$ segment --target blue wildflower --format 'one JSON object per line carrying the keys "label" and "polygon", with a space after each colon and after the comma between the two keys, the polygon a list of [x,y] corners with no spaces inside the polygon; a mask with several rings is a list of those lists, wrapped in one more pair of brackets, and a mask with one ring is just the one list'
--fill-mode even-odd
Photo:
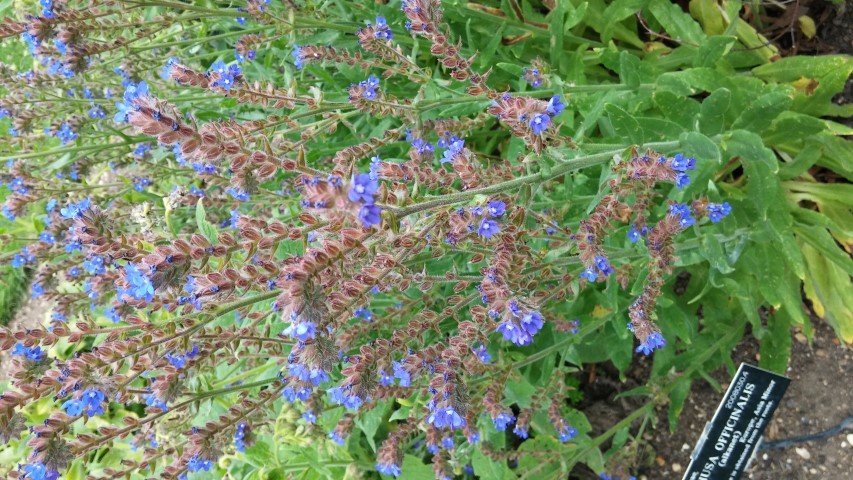
{"label": "blue wildflower", "polygon": [[565,104],[561,100],[560,95],[555,95],[550,99],[546,108],[546,112],[550,113],[552,116],[556,116],[560,114],[565,108]]}
{"label": "blue wildflower", "polygon": [[487,239],[490,239],[491,237],[499,232],[499,226],[495,221],[487,219],[483,219],[478,229],[478,235]]}
{"label": "blue wildflower", "polygon": [[695,223],[695,219],[691,215],[691,210],[689,206],[685,204],[673,204],[670,208],[670,214],[679,218],[680,228],[687,228]]}
{"label": "blue wildflower", "polygon": [[487,364],[491,361],[491,357],[487,350],[486,346],[484,344],[480,344],[477,348],[472,348],[472,351],[478,358],[483,364]]}
{"label": "blue wildflower", "polygon": [[494,200],[488,203],[488,212],[490,216],[495,217],[500,217],[505,213],[506,209],[506,204],[502,201],[498,200]]}
{"label": "blue wildflower", "polygon": [[398,477],[401,473],[401,467],[393,463],[376,463],[375,467],[379,473],[386,475],[390,475],[394,477]]}
{"label": "blue wildflower", "polygon": [[358,216],[362,222],[365,228],[369,228],[374,225],[377,225],[381,223],[381,215],[380,217],[381,210],[378,206],[374,205],[363,205],[359,211]]}
{"label": "blue wildflower", "polygon": [[198,455],[193,455],[189,460],[187,465],[190,472],[209,471],[213,468],[213,464],[212,460],[202,458]]}
{"label": "blue wildflower", "polygon": [[526,425],[516,425],[513,430],[513,433],[518,437],[522,439],[527,439],[528,437],[528,426]]}
{"label": "blue wildflower", "polygon": [[234,444],[237,451],[242,453],[245,452],[245,446],[246,448],[245,439],[246,429],[247,425],[242,421],[237,427],[234,436]]}
{"label": "blue wildflower", "polygon": [[294,45],[291,54],[294,60],[294,64],[299,71],[304,67],[304,59],[302,55],[301,47],[298,45]]}
{"label": "blue wildflower", "polygon": [[635,351],[647,355],[651,354],[654,350],[663,348],[667,344],[665,339],[660,332],[653,332],[647,336],[645,341],[638,346]]}
{"label": "blue wildflower", "polygon": [[565,443],[569,441],[574,438],[577,434],[577,430],[566,424],[563,428],[558,431],[559,437],[560,442]]}
{"label": "blue wildflower", "polygon": [[379,185],[377,180],[371,178],[370,174],[361,173],[353,176],[352,185],[348,193],[349,201],[356,202],[360,201],[366,204],[373,204],[374,200],[373,195],[378,191]]}
{"label": "blue wildflower", "polygon": [[533,116],[529,122],[529,125],[535,135],[540,135],[543,131],[547,129],[550,123],[550,118],[547,114],[541,113]]}
{"label": "blue wildflower", "polygon": [[149,302],[153,299],[154,289],[150,279],[132,263],[128,263],[124,268],[126,279],[129,285],[127,289],[120,293],[126,293],[135,299]]}
{"label": "blue wildflower", "polygon": [[433,425],[437,428],[442,428],[446,426],[455,429],[464,427],[468,424],[463,417],[451,406],[447,406],[436,410],[427,417],[427,422]]}
{"label": "blue wildflower", "polygon": [[505,431],[507,426],[513,423],[516,419],[513,415],[503,412],[502,412],[492,419],[493,420],[495,427],[498,431]]}
{"label": "blue wildflower", "polygon": [[707,204],[706,209],[709,213],[709,217],[711,222],[715,223],[719,222],[726,216],[730,214],[732,209],[728,202],[725,202],[721,204]]}
{"label": "blue wildflower", "polygon": [[378,39],[387,41],[393,39],[393,34],[387,24],[385,19],[381,16],[376,16],[376,23],[374,31],[374,36]]}

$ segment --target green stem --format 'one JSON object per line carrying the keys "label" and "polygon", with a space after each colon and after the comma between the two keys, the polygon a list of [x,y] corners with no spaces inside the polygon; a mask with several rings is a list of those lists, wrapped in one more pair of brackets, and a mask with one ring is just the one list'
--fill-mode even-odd
{"label": "green stem", "polygon": [[247,371],[241,374],[216,383],[211,386],[214,388],[218,388],[229,383],[233,383],[240,380],[244,379],[263,372],[278,365],[278,363],[274,361],[269,363],[262,365]]}
{"label": "green stem", "polygon": [[[629,146],[600,153],[582,156],[572,159],[564,160],[559,164],[548,171],[543,170],[537,173],[520,177],[493,185],[456,193],[444,195],[405,207],[390,209],[398,219],[422,211],[463,202],[479,195],[493,195],[514,189],[527,184],[543,183],[562,176],[573,171],[603,163],[611,159],[616,155],[621,153]],[[680,145],[679,141],[647,143],[648,148],[663,149],[673,148]]]}

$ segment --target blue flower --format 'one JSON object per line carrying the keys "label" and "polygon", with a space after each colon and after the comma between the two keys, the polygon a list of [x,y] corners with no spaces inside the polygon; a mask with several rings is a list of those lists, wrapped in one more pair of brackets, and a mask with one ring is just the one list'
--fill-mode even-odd
{"label": "blue flower", "polygon": [[314,323],[309,321],[303,321],[293,326],[292,336],[298,339],[303,342],[307,341],[311,339],[315,338],[316,331],[316,327]]}
{"label": "blue flower", "polygon": [[561,100],[560,95],[555,95],[550,99],[545,110],[553,116],[558,116],[565,108],[565,104]]}
{"label": "blue flower", "polygon": [[187,465],[190,472],[209,471],[213,468],[213,464],[212,460],[208,459],[204,459],[197,455],[193,455],[189,460]]}
{"label": "blue flower", "polygon": [[491,357],[487,350],[486,346],[484,344],[480,344],[477,348],[472,348],[472,351],[478,358],[483,364],[487,364],[491,361]]}
{"label": "blue flower", "polygon": [[445,449],[449,449],[453,448],[454,444],[454,441],[452,437],[448,436],[449,437],[444,437],[442,440],[442,445]]}
{"label": "blue flower", "polygon": [[594,262],[596,267],[603,275],[607,276],[612,274],[616,271],[609,265],[607,258],[602,256],[595,256]]}
{"label": "blue flower", "polygon": [[680,172],[684,172],[690,170],[695,170],[695,160],[693,157],[685,158],[683,154],[680,153],[675,155],[671,161],[671,165],[672,169]]}
{"label": "blue flower", "polygon": [[179,61],[178,57],[173,57],[168,58],[166,63],[163,67],[160,75],[163,80],[168,80],[171,76],[170,70],[172,66]]}
{"label": "blue flower", "polygon": [[154,289],[150,279],[132,263],[128,263],[124,268],[127,281],[129,285],[127,289],[121,292],[126,293],[135,299],[149,302],[153,300]]}
{"label": "blue flower", "polygon": [[317,419],[317,417],[312,411],[308,410],[303,413],[302,418],[307,422],[311,424],[315,424]]}
{"label": "blue flower", "polygon": [[368,322],[372,321],[372,313],[367,308],[363,307],[360,307],[356,309],[354,313],[357,318],[360,318],[365,321]]}
{"label": "blue flower", "polygon": [[722,220],[726,216],[730,214],[732,209],[728,202],[725,202],[721,204],[707,204],[706,209],[709,213],[709,217],[711,222],[716,223]]}
{"label": "blue flower", "polygon": [[41,349],[40,346],[30,347],[29,348],[20,343],[17,343],[11,353],[13,355],[18,355],[23,356],[32,361],[36,362],[40,362],[44,357],[44,353]]}
{"label": "blue flower", "polygon": [[632,242],[630,243],[635,243],[639,240],[640,236],[640,232],[638,231],[632,226],[627,235],[627,238]]}
{"label": "blue flower", "polygon": [[675,181],[677,188],[682,189],[686,186],[690,184],[690,180],[689,176],[685,173],[677,173]]}
{"label": "blue flower", "polygon": [[489,239],[494,235],[499,232],[499,228],[498,224],[494,221],[487,219],[483,219],[478,229],[479,236]]}
{"label": "blue flower", "polygon": [[679,218],[680,228],[687,228],[695,223],[695,219],[691,215],[691,210],[689,206],[685,204],[673,204],[670,208],[670,214]]}
{"label": "blue flower", "polygon": [[433,425],[437,428],[449,427],[453,429],[465,427],[467,423],[463,417],[452,407],[449,406],[438,409],[427,417],[427,422]]}
{"label": "blue flower", "polygon": [[498,200],[494,200],[488,203],[488,213],[493,217],[500,217],[505,213],[506,209],[506,204],[502,201]]}
{"label": "blue flower", "polygon": [[242,453],[245,452],[245,434],[246,424],[242,421],[237,427],[234,437],[234,444],[237,451]]}
{"label": "blue flower", "polygon": [[393,34],[387,24],[385,19],[381,16],[376,16],[376,23],[375,30],[374,34],[375,38],[382,40],[389,40],[393,38]]}
{"label": "blue flower", "polygon": [[89,259],[84,261],[82,265],[85,270],[90,274],[95,275],[99,275],[105,273],[104,261],[101,256],[94,256]]}
{"label": "blue flower", "polygon": [[55,480],[59,478],[59,472],[55,470],[49,469],[42,463],[35,463],[29,464],[20,467],[24,474],[18,478],[20,479],[33,480]]}
{"label": "blue flower", "polygon": [[550,118],[547,114],[541,113],[533,116],[529,122],[529,125],[535,135],[540,135],[543,131],[547,129],[550,123]]}
{"label": "blue flower", "polygon": [[359,211],[358,216],[362,222],[365,228],[369,228],[374,225],[377,225],[381,223],[381,215],[380,217],[381,210],[378,206],[374,205],[363,205]]}
{"label": "blue flower", "polygon": [[299,71],[304,67],[304,64],[301,49],[298,45],[294,45],[292,50],[291,55],[294,59],[294,64]]}
{"label": "blue flower", "polygon": [[335,443],[341,446],[345,445],[345,440],[338,432],[334,431],[333,431],[329,433],[328,438],[329,438]]}
{"label": "blue flower", "polygon": [[567,442],[574,438],[577,434],[577,430],[566,424],[562,429],[558,431],[559,436],[559,440],[563,443]]}
{"label": "blue flower", "polygon": [[360,201],[366,204],[373,204],[374,200],[373,195],[378,191],[379,185],[376,179],[371,178],[370,174],[361,173],[352,177],[352,185],[348,193],[349,201],[356,202]]}
{"label": "blue flower", "polygon": [[397,478],[401,473],[401,467],[393,463],[376,463],[375,467],[379,473],[392,476]]}
{"label": "blue flower", "polygon": [[513,415],[503,412],[493,418],[493,420],[495,427],[498,431],[505,431],[507,426],[515,421],[516,419]]}
{"label": "blue flower", "polygon": [[528,426],[526,425],[516,425],[513,430],[513,433],[517,436],[522,439],[527,439],[528,437]]}
{"label": "blue flower", "polygon": [[71,219],[78,218],[82,217],[83,213],[90,208],[91,201],[88,197],[75,204],[76,203],[71,202],[65,207],[60,210],[60,214],[63,218],[67,219]]}
{"label": "blue flower", "polygon": [[44,288],[41,284],[37,283],[33,283],[35,284],[32,284],[32,290],[31,292],[32,298],[37,298],[44,294]]}
{"label": "blue flower", "polygon": [[168,411],[168,407],[166,403],[158,398],[153,394],[144,394],[142,398],[146,401],[146,405],[150,407],[157,408],[163,411]]}
{"label": "blue flower", "polygon": [[543,316],[538,312],[534,311],[526,314],[521,320],[521,326],[525,331],[528,334],[532,336],[536,334],[542,327],[544,323]]}
{"label": "blue flower", "polygon": [[580,275],[581,278],[585,279],[590,282],[594,282],[596,281],[598,277],[592,267],[587,267]]}
{"label": "blue flower", "polygon": [[653,332],[647,336],[645,341],[637,347],[635,351],[647,355],[651,354],[654,350],[663,348],[666,344],[666,341],[662,334],[658,332]]}
{"label": "blue flower", "polygon": [[394,376],[398,380],[398,384],[403,387],[411,387],[411,377],[410,373],[406,370],[400,362],[394,361],[392,364]]}

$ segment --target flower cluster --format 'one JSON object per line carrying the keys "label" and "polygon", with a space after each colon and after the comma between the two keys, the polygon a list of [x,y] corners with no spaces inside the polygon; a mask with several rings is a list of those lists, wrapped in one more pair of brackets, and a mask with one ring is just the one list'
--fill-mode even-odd
{"label": "flower cluster", "polygon": [[[476,56],[450,32],[440,0],[404,0],[396,17],[387,12],[356,32],[353,22],[328,24],[326,14],[254,0],[238,8],[239,24],[255,18],[260,26],[215,34],[235,54],[236,62],[198,63],[223,54],[186,38],[152,41],[181,31],[173,23],[214,13],[196,4],[186,16],[163,14],[147,18],[126,11],[138,45],[97,33],[120,24],[93,15],[119,15],[112,5],[93,13],[44,0],[45,19],[28,18],[10,37],[22,37],[33,56],[53,56],[2,100],[0,116],[8,117],[21,158],[9,161],[0,176],[4,190],[3,231],[4,257],[52,309],[45,325],[22,330],[0,329],[0,347],[11,352],[13,385],[0,396],[0,438],[17,440],[28,425],[22,411],[37,401],[53,410],[29,428],[30,462],[19,467],[18,478],[54,479],[74,461],[125,441],[139,447],[125,458],[126,471],[103,470],[116,478],[153,466],[166,478],[191,478],[195,472],[218,472],[225,461],[241,461],[257,437],[278,436],[261,447],[286,443],[324,453],[366,437],[377,453],[369,463],[382,475],[400,477],[407,454],[430,455],[437,479],[452,478],[481,453],[501,462],[526,450],[500,452],[480,437],[512,430],[518,443],[548,435],[570,448],[587,440],[561,371],[542,379],[524,399],[528,370],[562,365],[572,344],[589,341],[600,327],[584,320],[584,329],[564,307],[586,308],[605,282],[626,287],[637,271],[648,272],[640,296],[625,302],[638,354],[650,354],[678,340],[655,323],[655,306],[676,257],[676,237],[722,221],[733,207],[701,197],[676,203],[659,200],[675,183],[677,195],[692,195],[689,174],[697,165],[691,156],[631,151],[630,160],[606,164],[631,146],[594,156],[572,151],[604,181],[589,209],[564,196],[574,188],[590,188],[552,153],[575,148],[557,119],[567,107],[561,94],[501,92],[489,85],[519,85],[518,76],[477,72]],[[293,66],[246,63],[279,47],[284,38],[331,25],[333,34],[301,37],[339,42],[338,30],[356,34],[353,51],[337,46],[293,45]],[[548,66],[534,59],[521,78],[535,89],[558,81]],[[306,62],[335,62],[358,83],[335,87],[319,66],[302,72]],[[120,410],[124,427],[107,425]],[[201,412],[216,411],[216,417],[196,422]],[[416,51],[403,34],[419,37]],[[380,417],[387,428],[372,428]]]}

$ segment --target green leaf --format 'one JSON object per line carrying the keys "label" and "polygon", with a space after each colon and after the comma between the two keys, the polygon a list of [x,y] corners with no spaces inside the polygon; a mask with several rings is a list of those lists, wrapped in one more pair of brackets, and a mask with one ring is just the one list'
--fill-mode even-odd
{"label": "green leaf", "polygon": [[561,2],[556,2],[554,10],[549,14],[550,18],[549,26],[550,56],[550,63],[555,66],[559,64],[559,58],[562,54],[563,46],[564,29],[563,24],[566,12],[565,1]]}
{"label": "green leaf", "polygon": [[485,456],[479,448],[475,449],[472,456],[472,466],[475,472],[480,478],[484,478],[500,480],[506,477],[506,475],[509,471],[505,461],[499,462]]}
{"label": "green leaf", "polygon": [[617,135],[626,139],[630,142],[636,144],[640,144],[644,143],[643,131],[638,121],[632,115],[622,108],[614,104],[607,104],[605,107],[612,125]]}
{"label": "green leaf", "polygon": [[687,130],[693,130],[698,115],[701,107],[697,101],[683,96],[676,95],[671,92],[665,91],[654,92],[653,98],[655,103],[667,119],[671,120]]}
{"label": "green leaf", "polygon": [[675,384],[670,392],[670,402],[668,412],[668,418],[670,431],[674,434],[678,418],[683,410],[684,405],[691,388],[692,382],[690,379],[684,379],[679,381]]}
{"label": "green leaf", "polygon": [[355,424],[365,435],[369,444],[375,453],[376,450],[375,440],[374,438],[379,428],[384,422],[384,418],[391,402],[385,401],[377,403],[375,407],[360,415],[355,418]]}
{"label": "green leaf", "polygon": [[849,295],[852,287],[850,275],[807,243],[801,243],[802,252],[806,261],[807,273],[804,283],[804,292],[806,296],[812,303],[812,307],[818,316],[825,319],[834,329],[841,340],[848,343],[853,343],[853,296]]}
{"label": "green leaf", "polygon": [[705,36],[698,23],[682,10],[681,6],[666,0],[651,0],[648,7],[652,14],[668,33],[677,40],[688,42],[697,45],[701,44]]}
{"label": "green leaf", "polygon": [[715,0],[691,0],[689,4],[689,10],[692,16],[698,20],[706,34],[711,35],[719,35],[724,33],[726,29],[726,23],[721,13]]}
{"label": "green leaf", "polygon": [[790,144],[797,141],[808,138],[818,133],[829,129],[823,121],[811,116],[788,111],[784,111],[773,121],[771,126],[762,135],[765,144],[769,145]]}
{"label": "green leaf", "polygon": [[728,264],[727,258],[721,244],[715,235],[706,235],[702,237],[703,253],[710,263],[713,268],[723,274],[728,274],[734,271],[734,268]]}
{"label": "green leaf", "polygon": [[641,82],[640,74],[641,60],[637,57],[623,50],[620,54],[620,68],[619,73],[621,82],[632,88],[638,88]]}
{"label": "green leaf", "polygon": [[736,40],[735,36],[715,36],[708,37],[700,47],[694,59],[693,63],[695,67],[712,67],[730,51]]}
{"label": "green leaf", "polygon": [[419,458],[412,455],[404,455],[403,464],[401,467],[401,474],[398,478],[401,480],[434,480],[435,476],[430,466],[423,464]]}
{"label": "green leaf", "polygon": [[757,134],[742,130],[736,130],[723,140],[723,146],[728,158],[739,157],[747,176],[747,192],[751,201],[751,206],[757,212],[759,221],[766,221],[768,217],[768,209],[772,206],[777,206],[776,201],[781,197],[779,181],[776,175],[778,168],[778,164],[772,151],[765,147],[761,139]]}
{"label": "green leaf", "polygon": [[773,120],[783,112],[790,108],[791,100],[789,96],[780,92],[770,92],[759,97],[744,109],[741,114],[735,121],[732,126],[733,129],[742,129],[757,133],[761,133],[771,124]]}
{"label": "green leaf", "polygon": [[712,92],[701,104],[699,116],[699,128],[701,132],[710,135],[721,133],[723,130],[725,122],[725,116],[730,107],[732,95],[730,90],[723,87]]}
{"label": "green leaf", "polygon": [[794,228],[794,230],[797,236],[823,255],[827,260],[833,263],[844,271],[849,275],[853,275],[853,260],[848,253],[844,251],[837,245],[832,237],[826,229],[797,223]]}
{"label": "green leaf", "polygon": [[206,213],[203,204],[203,198],[199,198],[198,203],[197,201],[195,216],[197,225],[202,234],[213,244],[218,243],[218,235],[216,227],[206,220]]}
{"label": "green leaf", "polygon": [[792,56],[782,58],[775,62],[754,68],[752,72],[756,77],[769,81],[784,83],[790,83],[797,91],[794,101],[793,109],[802,113],[820,116],[848,116],[853,115],[853,105],[840,106],[833,102],[833,97],[844,89],[846,82],[853,70],[853,57],[846,55],[827,55],[823,56]]}

